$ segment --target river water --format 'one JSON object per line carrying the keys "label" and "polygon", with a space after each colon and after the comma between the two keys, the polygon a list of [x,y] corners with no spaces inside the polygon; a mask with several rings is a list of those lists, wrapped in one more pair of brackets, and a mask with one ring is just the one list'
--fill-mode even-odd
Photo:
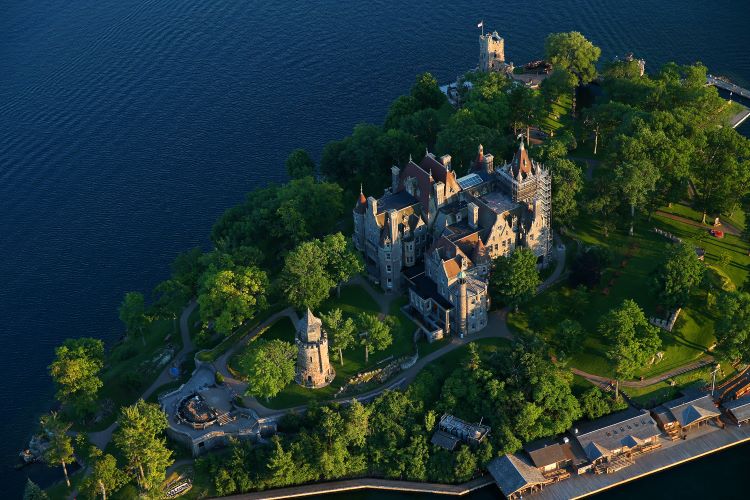
{"label": "river water", "polygon": [[[748,1],[636,0],[541,0],[410,2],[375,0],[321,0],[317,2],[238,0],[1,0],[0,5],[0,340],[2,345],[0,371],[0,474],[4,491],[16,496],[28,472],[39,479],[41,468],[12,471],[16,455],[28,438],[36,418],[52,404],[52,389],[46,370],[56,346],[69,336],[96,336],[111,342],[123,333],[115,311],[124,291],[146,291],[168,275],[168,265],[179,250],[206,244],[212,221],[254,187],[284,180],[283,161],[291,149],[302,146],[318,158],[325,142],[345,136],[357,122],[381,122],[391,101],[408,90],[416,74],[429,69],[444,83],[477,63],[477,20],[505,36],[507,58],[519,64],[541,56],[546,33],[577,29],[602,48],[606,58],[632,50],[652,66],[670,60],[686,63],[698,60],[747,88],[750,84]],[[746,447],[730,467],[750,466]]]}

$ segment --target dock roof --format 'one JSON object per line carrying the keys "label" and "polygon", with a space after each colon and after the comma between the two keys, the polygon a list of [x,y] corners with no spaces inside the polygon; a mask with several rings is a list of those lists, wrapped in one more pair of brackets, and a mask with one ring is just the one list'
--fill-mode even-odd
{"label": "dock roof", "polygon": [[528,453],[534,465],[539,468],[567,461],[574,461],[575,457],[572,451],[570,443],[563,442],[563,443],[548,439],[544,439],[529,443],[524,446],[524,450]]}
{"label": "dock roof", "polygon": [[750,419],[750,396],[746,396],[723,404],[723,408],[732,414],[738,422],[742,422],[746,420]]}
{"label": "dock roof", "polygon": [[653,437],[658,436],[661,432],[647,410],[639,410],[630,408],[593,421],[581,424],[578,428],[578,432],[573,431],[574,436],[581,446],[590,461],[609,456],[616,450],[626,447],[631,448],[640,444]]}
{"label": "dock roof", "polygon": [[716,407],[710,394],[692,393],[681,397],[663,404],[663,405],[683,427],[711,418],[720,416],[720,413]]}
{"label": "dock roof", "polygon": [[488,465],[488,470],[504,495],[508,497],[515,493],[535,485],[547,483],[546,479],[539,470],[528,464],[519,457],[515,455],[506,454],[492,460]]}

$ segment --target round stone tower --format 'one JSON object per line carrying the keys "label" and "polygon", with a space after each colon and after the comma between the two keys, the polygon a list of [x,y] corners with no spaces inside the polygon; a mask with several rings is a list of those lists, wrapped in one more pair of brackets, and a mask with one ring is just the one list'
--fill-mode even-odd
{"label": "round stone tower", "polygon": [[326,386],[332,382],[335,377],[335,371],[329,362],[327,334],[323,328],[321,320],[313,315],[309,308],[304,316],[297,325],[296,342],[298,353],[296,371],[296,382],[301,386],[315,389]]}

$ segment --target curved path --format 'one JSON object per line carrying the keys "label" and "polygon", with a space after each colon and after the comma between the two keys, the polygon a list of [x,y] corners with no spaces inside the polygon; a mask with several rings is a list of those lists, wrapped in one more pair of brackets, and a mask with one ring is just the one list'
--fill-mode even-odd
{"label": "curved path", "polygon": [[[713,363],[715,359],[711,356],[707,356],[699,360],[682,366],[653,377],[636,381],[620,381],[620,386],[624,387],[639,388],[646,387],[666,380],[673,377],[704,367]],[[576,368],[570,368],[571,372],[584,378],[596,385],[603,386],[608,386],[614,380],[610,377],[603,377],[585,372]]]}
{"label": "curved path", "polygon": [[[661,210],[657,210],[656,213],[666,218],[674,220],[689,225],[703,229],[707,231],[713,228],[713,226],[696,221],[682,216],[669,213]],[[726,222],[722,221],[719,227],[722,230],[726,233],[736,236],[740,236],[742,232],[741,230]]]}
{"label": "curved path", "polygon": [[[181,362],[183,358],[194,350],[194,346],[190,336],[189,317],[197,306],[197,302],[193,300],[188,305],[182,312],[180,318],[180,329],[183,346],[173,359],[177,363]],[[115,422],[102,431],[90,433],[89,438],[92,444],[103,450],[109,442],[115,429],[117,428],[117,422]],[[170,373],[171,364],[165,367],[155,381],[144,391],[140,397],[142,399],[146,399],[158,388],[174,380]]]}

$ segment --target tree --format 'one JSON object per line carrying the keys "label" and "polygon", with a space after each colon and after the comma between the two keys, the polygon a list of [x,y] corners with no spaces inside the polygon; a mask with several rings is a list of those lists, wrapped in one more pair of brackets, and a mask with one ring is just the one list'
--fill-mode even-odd
{"label": "tree", "polygon": [[619,378],[631,378],[637,370],[646,365],[657,352],[661,346],[661,340],[658,333],[658,328],[650,324],[638,304],[632,300],[626,298],[621,305],[605,314],[599,324],[599,333],[610,342],[606,355],[615,363],[615,370]]}
{"label": "tree", "polygon": [[344,237],[342,233],[339,232],[334,234],[326,236],[323,242],[323,246],[326,256],[326,268],[330,277],[337,287],[337,295],[340,296],[340,290],[341,284],[348,281],[356,275],[364,271],[364,265],[361,257],[359,253],[355,251],[350,240]]}
{"label": "tree", "polygon": [[386,349],[393,342],[393,337],[391,331],[395,323],[395,318],[388,316],[381,320],[376,314],[360,313],[357,317],[357,326],[360,333],[360,342],[365,348],[365,362],[368,363],[370,351],[378,351]]}
{"label": "tree", "polygon": [[581,395],[580,402],[583,413],[588,419],[593,420],[614,411],[626,408],[628,404],[621,400],[615,400],[609,397],[597,387],[592,387]]}
{"label": "tree", "polygon": [[566,69],[560,68],[553,71],[551,75],[541,82],[540,90],[545,99],[550,102],[557,102],[561,96],[572,93],[579,82],[576,76]]}
{"label": "tree", "polygon": [[659,173],[650,161],[644,160],[637,163],[625,163],[618,165],[615,169],[615,181],[622,193],[626,202],[631,206],[631,217],[630,234],[632,237],[634,230],[635,209],[644,205],[655,188],[659,177]]}
{"label": "tree", "polygon": [[190,299],[191,294],[189,288],[181,282],[175,279],[169,279],[158,284],[154,289],[153,296],[155,313],[159,317],[167,317],[173,320],[175,331],[177,330],[176,320],[183,308]]}
{"label": "tree", "polygon": [[477,461],[476,457],[468,446],[462,444],[455,456],[454,479],[457,482],[466,482],[472,478],[477,469]]}
{"label": "tree", "polygon": [[90,497],[95,498],[101,494],[102,499],[106,500],[108,494],[110,495],[115,492],[127,482],[128,478],[127,474],[119,469],[115,457],[110,454],[105,454],[97,448],[92,446],[91,456],[90,473],[82,480],[80,489]]}
{"label": "tree", "polygon": [[56,358],[49,367],[49,371],[57,387],[56,397],[62,404],[71,406],[76,414],[80,416],[94,409],[98,393],[103,384],[99,376],[104,364],[104,346],[102,340],[91,338],[67,339],[56,351],[55,349]]}
{"label": "tree", "polygon": [[558,325],[555,336],[555,339],[565,356],[571,356],[581,348],[585,335],[585,331],[579,322],[566,318]]}
{"label": "tree", "polygon": [[140,334],[143,341],[145,347],[145,339],[144,330],[150,320],[146,314],[145,305],[145,300],[143,294],[139,292],[129,292],[125,294],[124,299],[119,309],[119,317],[126,327],[128,334],[132,334],[136,332]]}
{"label": "tree", "polygon": [[583,187],[583,174],[581,168],[571,160],[563,159],[554,159],[547,164],[552,176],[552,198],[553,220],[557,220],[559,224],[570,224],[578,214],[577,198]]}
{"label": "tree", "polygon": [[67,434],[72,424],[63,421],[59,418],[57,413],[54,412],[41,418],[41,427],[48,439],[48,447],[44,452],[43,458],[49,466],[54,466],[61,465],[63,470],[67,486],[71,487],[67,469],[67,465],[74,461],[74,451],[71,437]]}
{"label": "tree", "polygon": [[573,32],[549,34],[545,41],[545,51],[546,57],[553,65],[556,70],[566,70],[576,76],[578,86],[587,84],[596,78],[597,73],[595,65],[601,54],[601,50],[590,42],[580,33]]}
{"label": "tree", "polygon": [[35,483],[31,479],[27,479],[27,482],[25,487],[23,496],[23,500],[46,500],[49,498],[46,492],[45,492]]}
{"label": "tree", "polygon": [[354,322],[351,318],[344,319],[340,308],[335,308],[327,314],[321,314],[322,321],[330,337],[331,347],[338,350],[341,364],[343,367],[343,351],[348,349],[354,346],[356,340],[354,334],[356,328]]}
{"label": "tree", "polygon": [[237,266],[227,269],[219,269],[212,265],[203,275],[198,297],[201,319],[206,325],[213,320],[215,330],[221,334],[228,335],[236,328],[246,321],[253,318],[258,312],[266,307],[266,300],[265,293],[268,286],[268,279],[265,272],[254,266]]}
{"label": "tree", "polygon": [[611,259],[610,252],[604,247],[594,246],[590,246],[584,248],[576,254],[571,266],[571,273],[569,277],[570,285],[574,287],[593,287],[599,284],[603,272],[608,265]]}
{"label": "tree", "polygon": [[279,280],[281,289],[289,303],[298,309],[317,309],[320,305],[329,295],[336,283],[327,270],[329,256],[323,244],[318,239],[301,243],[286,256],[284,266]]}
{"label": "tree", "polygon": [[269,341],[261,339],[252,343],[250,348],[241,355],[238,362],[241,372],[247,376],[248,384],[246,394],[267,399],[275,396],[288,384],[295,378],[295,358],[298,350],[290,343],[276,339]]}
{"label": "tree", "polygon": [[313,175],[315,171],[315,163],[307,152],[303,149],[296,149],[286,158],[286,170],[290,179],[299,179]]}
{"label": "tree", "polygon": [[400,128],[403,120],[421,109],[420,102],[414,97],[410,95],[404,95],[397,97],[390,106],[388,113],[385,120],[384,127],[387,130]]}
{"label": "tree", "polygon": [[114,442],[128,463],[128,468],[135,473],[140,487],[147,492],[155,491],[159,489],[166,476],[166,469],[173,463],[172,452],[167,446],[163,433],[168,427],[167,416],[159,405],[139,400],[135,404],[122,408],[118,421],[119,427],[113,436]]}
{"label": "tree", "polygon": [[172,264],[172,278],[187,287],[191,296],[195,296],[197,294],[200,278],[206,268],[203,251],[200,247],[195,247],[187,251],[178,254]]}
{"label": "tree", "polygon": [[684,306],[687,302],[693,288],[702,282],[705,271],[705,266],[698,258],[692,245],[682,244],[671,246],[657,277],[657,282],[662,298],[669,307]]}
{"label": "tree", "polygon": [[501,256],[495,259],[489,285],[492,295],[517,311],[519,306],[529,300],[536,292],[537,288],[541,282],[537,268],[537,258],[529,248],[518,247],[508,256]]}
{"label": "tree", "polygon": [[431,74],[426,72],[418,76],[415,83],[412,87],[411,92],[411,96],[415,98],[421,108],[431,108],[438,109],[448,100],[440,89],[436,79]]}
{"label": "tree", "polygon": [[716,305],[719,319],[715,326],[715,333],[717,341],[717,351],[723,358],[733,362],[750,362],[750,293],[738,291],[735,292],[724,292],[719,295]]}

